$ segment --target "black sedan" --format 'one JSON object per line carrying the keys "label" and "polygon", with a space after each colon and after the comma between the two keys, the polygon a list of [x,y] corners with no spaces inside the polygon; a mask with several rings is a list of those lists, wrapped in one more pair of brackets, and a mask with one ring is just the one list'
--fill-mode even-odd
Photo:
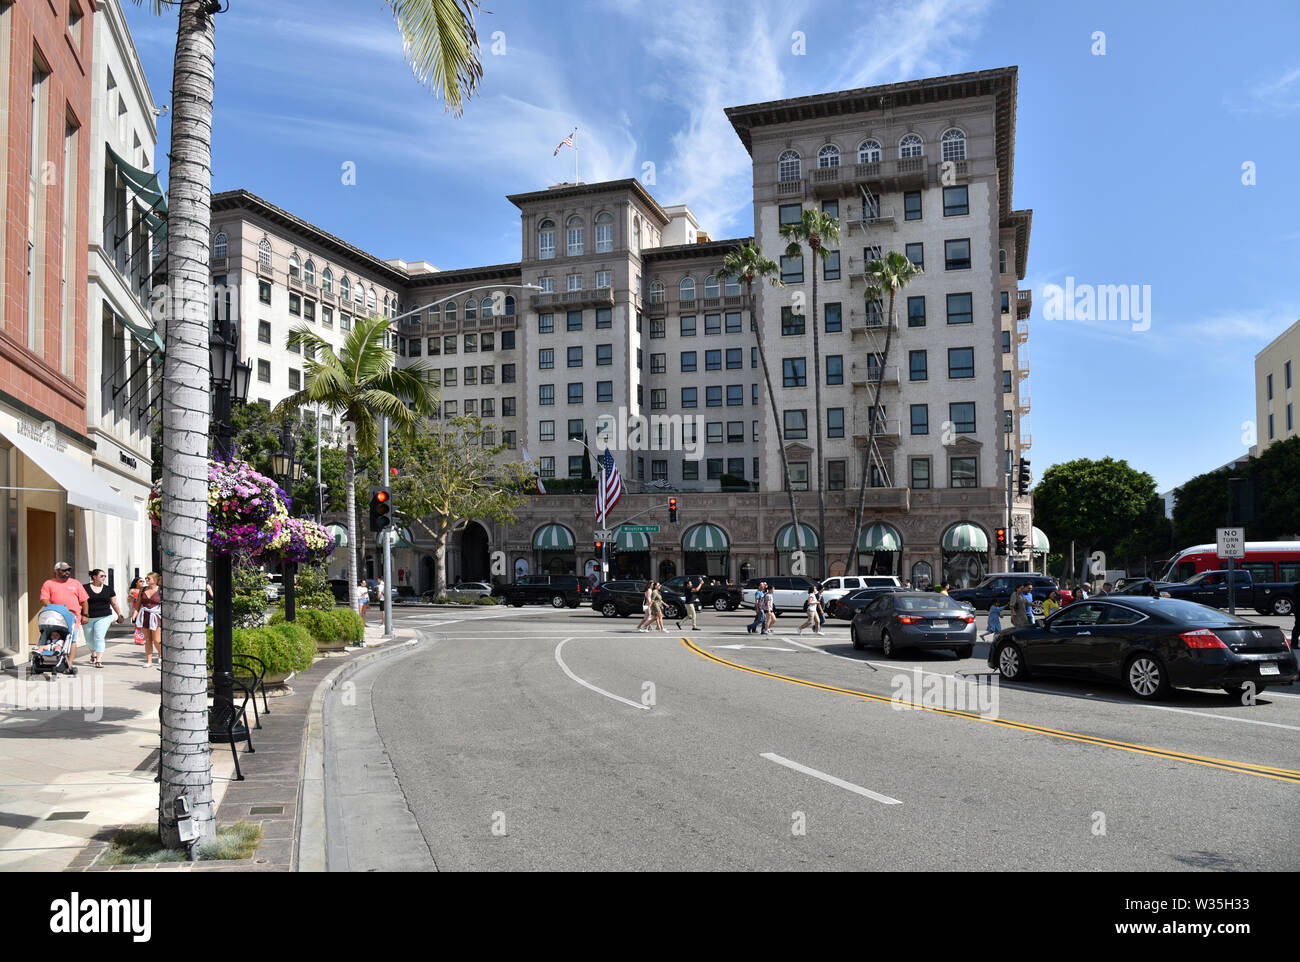
{"label": "black sedan", "polygon": [[908,590],[897,586],[876,586],[874,587],[857,589],[844,596],[829,603],[828,616],[847,621],[852,621],[857,611],[871,603],[877,598],[884,594]]}
{"label": "black sedan", "polygon": [[860,650],[869,645],[879,645],[885,658],[893,658],[903,647],[952,649],[960,659],[970,657],[977,634],[973,612],[942,593],[905,591],[884,593],[856,613],[850,625],[851,640],[854,648]]}
{"label": "black sedan", "polygon": [[1119,682],[1139,699],[1152,700],[1166,696],[1171,688],[1221,688],[1234,694],[1249,686],[1257,693],[1268,687],[1289,684],[1299,675],[1296,657],[1282,629],[1253,623],[1196,603],[1175,599],[1111,595],[1069,605],[1038,625],[1003,631],[991,647],[988,664],[1008,680],[1020,681],[1035,673],[1099,677]]}
{"label": "black sedan", "polygon": [[[592,607],[606,617],[627,617],[635,614],[639,618],[643,613],[642,608],[646,585],[646,581],[611,581],[599,584],[592,592]],[[685,616],[685,599],[681,594],[668,589],[660,589],[664,604],[664,620],[679,620]]]}

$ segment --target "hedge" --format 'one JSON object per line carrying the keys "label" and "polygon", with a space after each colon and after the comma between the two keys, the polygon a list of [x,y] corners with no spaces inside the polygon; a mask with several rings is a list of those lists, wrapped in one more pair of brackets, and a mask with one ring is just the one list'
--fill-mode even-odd
{"label": "hedge", "polygon": [[[360,643],[364,638],[364,623],[359,613],[348,608],[337,608],[331,611],[309,610],[297,610],[295,623],[303,626],[316,642],[328,644],[340,640],[351,644]],[[269,624],[274,626],[284,624],[284,612],[280,610],[272,614]]]}
{"label": "hedge", "polygon": [[[235,628],[232,633],[232,649],[234,654],[247,654],[265,661],[267,673],[273,675],[305,670],[311,666],[316,653],[316,646],[309,633],[298,625],[283,624],[258,628]],[[212,629],[208,628],[207,664],[210,670],[213,663],[213,642]]]}

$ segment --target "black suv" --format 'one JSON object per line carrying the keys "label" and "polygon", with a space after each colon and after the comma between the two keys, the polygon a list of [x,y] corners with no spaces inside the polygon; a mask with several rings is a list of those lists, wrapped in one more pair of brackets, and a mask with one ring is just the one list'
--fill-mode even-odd
{"label": "black suv", "polygon": [[[644,595],[647,581],[624,580],[600,583],[592,592],[592,607],[606,617],[627,617],[634,614],[640,617],[643,613]],[[674,621],[679,620],[685,616],[685,598],[681,593],[671,589],[666,585],[659,590],[664,603],[664,619]]]}
{"label": "black suv", "polygon": [[1031,585],[1033,596],[1032,608],[1036,615],[1042,615],[1042,603],[1051,592],[1058,589],[1056,581],[1050,577],[1030,572],[991,573],[978,585],[972,588],[952,590],[948,594],[954,600],[967,602],[979,610],[987,610],[993,602],[1004,607],[1009,603],[1012,592],[1025,582]]}
{"label": "black suv", "polygon": [[533,575],[524,577],[512,584],[494,586],[491,596],[501,598],[503,603],[518,607],[532,603],[547,603],[556,608],[577,608],[590,593],[590,589],[586,581],[574,575]]}
{"label": "black suv", "polygon": [[687,594],[687,582],[693,585],[703,579],[704,583],[698,592],[700,608],[712,608],[718,612],[736,610],[741,604],[741,589],[734,585],[729,586],[707,576],[679,576],[664,583],[664,588],[682,595]]}

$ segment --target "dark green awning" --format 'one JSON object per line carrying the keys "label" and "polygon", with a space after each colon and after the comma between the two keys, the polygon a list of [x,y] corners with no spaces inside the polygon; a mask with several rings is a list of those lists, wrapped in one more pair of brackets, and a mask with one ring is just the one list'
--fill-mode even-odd
{"label": "dark green awning", "polygon": [[106,151],[117,167],[120,176],[146,205],[147,209],[144,213],[144,218],[150,232],[161,241],[165,241],[167,237],[167,223],[165,215],[168,209],[167,198],[162,188],[157,174],[145,171],[130,164],[106,144]]}

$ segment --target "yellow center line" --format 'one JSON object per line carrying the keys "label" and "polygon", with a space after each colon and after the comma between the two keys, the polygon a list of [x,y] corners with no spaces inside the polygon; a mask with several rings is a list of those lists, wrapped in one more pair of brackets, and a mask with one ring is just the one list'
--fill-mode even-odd
{"label": "yellow center line", "polygon": [[700,649],[689,638],[683,637],[679,641],[691,651],[705,659],[733,669],[809,688],[896,706],[903,705],[915,709],[1051,737],[1247,774],[1300,785],[1300,771],[1252,763],[1234,761],[1158,748],[987,716],[977,713],[931,706],[878,694],[824,684],[760,669],[734,662]]}

